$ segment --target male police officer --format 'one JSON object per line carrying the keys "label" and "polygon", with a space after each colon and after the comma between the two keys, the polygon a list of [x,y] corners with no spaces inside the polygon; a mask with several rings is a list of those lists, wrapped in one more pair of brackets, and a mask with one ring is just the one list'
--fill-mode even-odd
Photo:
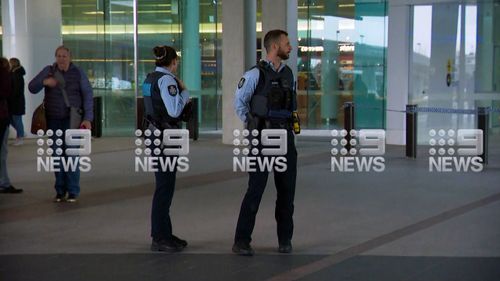
{"label": "male police officer", "polygon": [[[236,113],[245,124],[247,129],[287,129],[287,169],[282,172],[274,171],[274,176],[277,193],[275,216],[277,223],[277,231],[279,244],[278,251],[282,253],[290,253],[292,249],[291,240],[293,232],[293,221],[292,217],[294,209],[293,203],[295,191],[297,154],[294,142],[294,134],[292,130],[292,114],[296,109],[296,97],[293,74],[290,68],[281,61],[288,59],[291,48],[287,32],[280,30],[271,30],[264,36],[264,44],[267,54],[266,59],[259,62],[256,66],[245,73],[239,82],[235,95],[234,105]],[[255,253],[250,245],[252,232],[255,224],[255,220],[258,209],[266,184],[268,176],[268,171],[249,172],[248,188],[242,203],[236,229],[234,244],[232,249],[235,254],[250,256]]]}

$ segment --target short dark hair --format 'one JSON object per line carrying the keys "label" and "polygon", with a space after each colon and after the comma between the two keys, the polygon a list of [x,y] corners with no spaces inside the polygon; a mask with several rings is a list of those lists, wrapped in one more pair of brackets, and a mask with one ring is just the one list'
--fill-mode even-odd
{"label": "short dark hair", "polygon": [[17,67],[21,65],[20,62],[20,60],[18,58],[14,57],[13,57],[9,59],[9,61],[11,65],[12,68]]}
{"label": "short dark hair", "polygon": [[153,52],[155,56],[155,65],[158,66],[169,66],[172,62],[172,61],[178,57],[176,51],[173,47],[162,45],[164,46],[157,46],[153,48]]}
{"label": "short dark hair", "polygon": [[10,64],[8,60],[4,57],[0,57],[0,70],[3,70],[9,72],[10,70]]}
{"label": "short dark hair", "polygon": [[57,52],[60,50],[65,50],[71,55],[70,49],[63,45],[61,45],[57,47],[55,51],[54,55],[57,56]]}
{"label": "short dark hair", "polygon": [[267,32],[264,38],[264,46],[267,52],[269,51],[272,43],[278,43],[282,35],[288,36],[288,33],[286,31],[278,29],[277,29]]}

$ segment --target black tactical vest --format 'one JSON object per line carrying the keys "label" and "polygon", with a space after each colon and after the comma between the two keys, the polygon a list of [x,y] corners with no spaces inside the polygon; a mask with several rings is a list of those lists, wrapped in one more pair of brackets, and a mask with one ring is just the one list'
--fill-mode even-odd
{"label": "black tactical vest", "polygon": [[278,72],[274,71],[269,63],[265,61],[260,61],[255,67],[260,70],[259,81],[250,103],[250,109],[252,114],[259,117],[272,120],[290,120],[292,116],[294,102],[293,79],[293,74],[291,69],[286,65]]}
{"label": "black tactical vest", "polygon": [[[165,75],[170,75],[159,71],[156,71],[148,74],[142,86],[144,99],[144,115],[148,120],[153,122],[156,127],[160,129],[178,128],[179,127],[180,118],[175,118],[170,116],[166,108],[162,99],[161,94],[158,83],[159,79]],[[174,78],[175,80],[175,77],[171,75]]]}

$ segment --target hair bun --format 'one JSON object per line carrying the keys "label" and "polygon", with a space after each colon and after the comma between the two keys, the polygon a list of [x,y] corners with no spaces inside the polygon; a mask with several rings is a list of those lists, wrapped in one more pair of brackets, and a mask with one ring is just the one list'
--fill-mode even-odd
{"label": "hair bun", "polygon": [[158,66],[167,66],[171,64],[172,60],[176,59],[177,58],[177,54],[174,48],[173,48],[169,46],[164,45],[160,46],[157,46],[153,48],[153,52],[155,56],[155,64]]}
{"label": "hair bun", "polygon": [[162,60],[167,55],[167,51],[166,46],[158,46],[154,47],[153,51],[155,55],[155,59],[158,60]]}

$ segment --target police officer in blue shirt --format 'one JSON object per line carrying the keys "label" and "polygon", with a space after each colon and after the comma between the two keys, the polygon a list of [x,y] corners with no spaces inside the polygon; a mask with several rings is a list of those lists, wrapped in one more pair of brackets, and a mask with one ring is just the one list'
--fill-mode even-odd
{"label": "police officer in blue shirt", "polygon": [[[183,112],[189,103],[189,93],[182,81],[178,79],[175,75],[179,63],[177,53],[172,47],[166,46],[158,46],[153,49],[155,57],[155,63],[156,67],[154,72],[148,74],[143,84],[143,91],[145,110],[146,127],[150,129],[158,129],[162,131],[166,129],[180,129]],[[175,187],[176,171],[161,171],[155,172],[155,177],[156,187],[152,202],[151,225],[151,235],[153,240],[151,247],[151,251],[158,251],[175,252],[183,250],[187,245],[186,241],[172,234],[172,226],[169,211]]]}
{"label": "police officer in blue shirt", "polygon": [[[296,97],[293,74],[290,68],[281,61],[288,59],[291,48],[287,32],[280,30],[271,30],[264,36],[264,44],[267,54],[266,59],[261,61],[254,67],[245,73],[239,82],[236,90],[234,104],[235,110],[240,119],[245,123],[246,128],[250,130],[275,129],[287,129],[287,170],[280,172],[274,170],[274,176],[277,193],[277,197],[275,213],[279,246],[277,250],[281,253],[290,253],[292,249],[293,219],[295,186],[296,180],[297,153],[294,142],[293,121],[293,113],[296,109]],[[232,251],[237,254],[251,256],[254,252],[250,244],[256,216],[269,174],[266,170],[265,171],[249,172],[248,188],[241,205]]]}

